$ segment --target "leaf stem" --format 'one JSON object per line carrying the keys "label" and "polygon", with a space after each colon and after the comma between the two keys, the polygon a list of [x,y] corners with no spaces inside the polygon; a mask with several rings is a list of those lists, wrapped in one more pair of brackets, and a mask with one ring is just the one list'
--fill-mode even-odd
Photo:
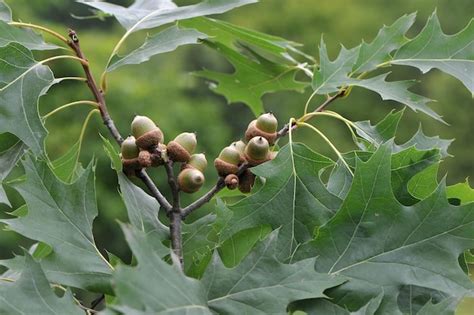
{"label": "leaf stem", "polygon": [[315,132],[328,144],[345,166],[348,170],[352,176],[354,175],[352,171],[340,152],[326,136],[325,134],[318,129],[312,125],[304,122],[297,122],[298,127],[299,126],[303,126],[309,128]]}
{"label": "leaf stem", "polygon": [[50,34],[57,38],[66,44],[68,44],[68,39],[60,34],[50,29],[43,26],[38,25],[30,23],[14,22],[10,22],[7,24],[14,26],[27,28],[36,29]]}
{"label": "leaf stem", "polygon": [[86,105],[91,105],[97,108],[98,108],[99,104],[97,102],[85,100],[80,100],[82,101],[77,101],[65,104],[59,107],[44,115],[42,118],[45,120],[51,116],[65,109],[73,106],[85,104]]}

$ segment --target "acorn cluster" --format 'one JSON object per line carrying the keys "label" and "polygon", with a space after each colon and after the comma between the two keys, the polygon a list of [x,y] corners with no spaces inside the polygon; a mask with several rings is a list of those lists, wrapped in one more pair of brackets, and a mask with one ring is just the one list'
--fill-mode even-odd
{"label": "acorn cluster", "polygon": [[255,175],[247,169],[241,174],[237,174],[241,165],[246,162],[249,166],[255,166],[265,162],[271,160],[275,157],[276,153],[270,150],[277,138],[278,121],[272,113],[267,113],[260,116],[249,124],[245,134],[245,142],[241,140],[233,143],[227,147],[224,148],[214,162],[215,167],[219,175],[225,178],[225,184],[230,189],[234,189],[239,188],[240,192],[249,193],[255,181]]}
{"label": "acorn cluster", "polygon": [[182,167],[177,179],[180,190],[187,193],[193,193],[199,190],[203,186],[205,179],[203,173],[208,164],[204,154],[194,154],[197,144],[196,134],[187,132],[179,134],[176,138],[165,145],[164,142],[164,134],[160,129],[150,118],[143,116],[136,116],[131,124],[132,135],[124,140],[121,147],[121,156],[124,172],[128,175],[132,175],[139,169],[153,167],[158,167],[170,161],[182,163]]}

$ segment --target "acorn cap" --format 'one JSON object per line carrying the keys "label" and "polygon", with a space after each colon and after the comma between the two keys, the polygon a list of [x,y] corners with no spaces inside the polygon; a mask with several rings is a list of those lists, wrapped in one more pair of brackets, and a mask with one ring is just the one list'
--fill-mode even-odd
{"label": "acorn cap", "polygon": [[201,171],[202,173],[205,170],[208,164],[207,160],[204,154],[202,153],[198,153],[200,154],[193,154],[190,159],[187,165],[188,165],[197,169]]}
{"label": "acorn cap", "polygon": [[217,157],[214,161],[214,165],[220,177],[221,176],[225,176],[231,174],[235,174],[237,173],[239,169],[238,165],[232,164],[225,161]]}
{"label": "acorn cap", "polygon": [[251,139],[246,147],[245,154],[247,161],[252,165],[257,165],[264,162],[268,159],[269,147],[269,142],[263,137],[259,136]]}
{"label": "acorn cap", "polygon": [[199,190],[203,185],[205,180],[204,176],[202,172],[194,168],[185,168],[178,176],[178,184],[181,191],[188,193],[193,193]]}
{"label": "acorn cap", "polygon": [[266,132],[271,134],[276,132],[278,127],[278,122],[275,116],[271,112],[269,113],[263,114],[257,118],[256,123],[256,127],[262,131]]}
{"label": "acorn cap", "polygon": [[141,168],[141,166],[138,158],[128,159],[123,159],[123,156],[122,159],[123,171],[127,176],[131,176],[134,175],[136,170],[140,170]]}
{"label": "acorn cap", "polygon": [[122,142],[121,149],[122,158],[125,159],[133,159],[138,157],[139,155],[139,149],[136,143],[136,141],[135,137],[131,136],[129,136]]}
{"label": "acorn cap", "polygon": [[148,167],[152,166],[153,162],[152,161],[152,154],[149,152],[145,150],[141,150],[139,154],[138,159],[140,166],[144,168],[148,168]]}
{"label": "acorn cap", "polygon": [[193,154],[195,150],[197,145],[197,141],[196,134],[194,133],[189,133],[185,132],[178,135],[174,140],[174,142],[176,142],[180,144],[189,154]]}
{"label": "acorn cap", "polygon": [[137,115],[134,119],[131,124],[132,135],[136,138],[140,137],[146,133],[153,130],[157,128],[156,124],[149,118],[145,116],[141,116]]}
{"label": "acorn cap", "polygon": [[248,169],[244,171],[244,173],[240,176],[239,183],[239,190],[243,193],[249,193],[251,190],[253,186],[255,181],[255,177],[257,177]]}
{"label": "acorn cap", "polygon": [[164,136],[161,130],[157,127],[155,129],[147,132],[135,140],[140,149],[149,150],[150,150],[159,145],[159,143],[162,143],[164,139]]}
{"label": "acorn cap", "polygon": [[170,141],[167,146],[167,155],[169,159],[175,162],[187,162],[190,160],[191,156],[189,153],[182,145],[175,141]]}
{"label": "acorn cap", "polygon": [[232,190],[236,189],[239,185],[239,179],[237,175],[233,174],[230,174],[225,177],[225,185],[226,185],[228,189]]}
{"label": "acorn cap", "polygon": [[269,143],[269,145],[273,145],[275,142],[277,138],[277,132],[269,133],[262,130],[257,127],[257,120],[253,120],[248,126],[248,127],[245,133],[245,138],[247,142],[251,140],[252,138],[260,136],[266,138]]}

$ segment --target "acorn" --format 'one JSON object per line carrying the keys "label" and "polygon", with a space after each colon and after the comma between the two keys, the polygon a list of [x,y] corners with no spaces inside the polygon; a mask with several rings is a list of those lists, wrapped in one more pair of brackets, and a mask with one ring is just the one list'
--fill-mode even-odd
{"label": "acorn", "polygon": [[188,162],[190,159],[197,145],[197,141],[195,133],[180,133],[174,140],[169,142],[167,146],[167,153],[170,160],[177,162]]}
{"label": "acorn", "polygon": [[232,190],[236,189],[239,185],[239,179],[237,175],[233,174],[230,174],[225,177],[225,185],[226,185],[228,189]]}
{"label": "acorn", "polygon": [[249,193],[251,190],[255,182],[255,181],[256,176],[249,170],[247,168],[241,176],[240,175],[239,183],[239,187],[238,185],[239,190],[243,193]]}
{"label": "acorn", "polygon": [[122,142],[121,149],[121,157],[125,172],[130,175],[132,170],[139,169],[140,165],[138,157],[139,157],[139,149],[136,144],[136,140],[134,136],[129,136]]}
{"label": "acorn", "polygon": [[245,136],[246,140],[249,141],[253,138],[257,136],[264,137],[272,146],[277,138],[277,134],[278,122],[275,116],[271,113],[267,113],[260,116],[255,120],[252,121],[248,126]]}
{"label": "acorn", "polygon": [[232,146],[229,146],[224,148],[214,162],[215,167],[217,171],[220,176],[225,176],[229,174],[233,174],[237,173],[241,159],[240,153]]}
{"label": "acorn", "polygon": [[269,142],[263,136],[258,136],[251,139],[247,145],[245,151],[245,157],[249,164],[252,166],[258,165],[266,161],[268,161],[269,157]]}
{"label": "acorn", "polygon": [[196,192],[203,186],[205,179],[203,174],[200,170],[193,168],[187,168],[182,170],[178,176],[178,184],[181,191],[188,193],[192,193]]}
{"label": "acorn", "polygon": [[132,134],[136,139],[137,146],[142,149],[146,150],[150,150],[154,147],[158,146],[158,144],[163,142],[164,136],[162,132],[151,119],[145,116],[135,116],[135,117],[131,124]]}
{"label": "acorn", "polygon": [[204,154],[202,153],[198,154],[193,154],[190,159],[188,163],[185,166],[185,168],[194,168],[201,171],[202,173],[207,167],[208,163],[206,158]]}
{"label": "acorn", "polygon": [[233,142],[231,145],[231,147],[235,148],[240,153],[241,157],[241,162],[242,164],[245,160],[245,153],[244,155],[246,145],[243,141],[239,140],[241,141]]}

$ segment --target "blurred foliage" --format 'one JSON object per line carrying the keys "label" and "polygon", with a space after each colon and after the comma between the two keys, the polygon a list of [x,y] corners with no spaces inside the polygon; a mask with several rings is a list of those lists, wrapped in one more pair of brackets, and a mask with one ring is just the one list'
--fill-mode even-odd
{"label": "blurred foliage", "polygon": [[[231,65],[205,47],[184,47],[173,53],[161,55],[145,65],[125,67],[109,75],[107,99],[109,110],[117,125],[125,136],[129,131],[129,124],[135,114],[144,114],[154,118],[169,141],[182,131],[197,131],[199,139],[199,150],[206,153],[210,162],[224,146],[241,136],[253,113],[244,105],[228,107],[224,99],[207,89],[206,82],[188,73],[204,68],[231,71]],[[371,41],[383,24],[390,24],[403,14],[417,11],[417,21],[410,34],[418,32],[436,7],[444,30],[448,34],[457,33],[472,17],[474,2],[470,0],[400,0],[391,2],[375,0],[356,1],[344,0],[323,1],[305,0],[261,0],[260,3],[235,10],[221,18],[232,23],[283,37],[304,44],[303,50],[316,57],[317,45],[323,33],[331,56],[335,57],[341,43],[348,47],[358,45],[362,39]],[[448,158],[444,164],[444,172],[448,172],[448,183],[462,182],[467,176],[474,183],[473,143],[471,135],[474,130],[472,122],[473,98],[460,82],[437,71],[422,75],[416,69],[395,69],[393,76],[397,78],[417,77],[423,81],[415,87],[416,92],[437,100],[432,106],[451,126],[446,126],[423,115],[406,110],[401,125],[398,141],[407,140],[417,129],[421,120],[425,134],[457,139],[449,150],[456,158]],[[93,14],[87,8],[72,1],[56,0],[39,1],[23,0],[6,0],[13,10],[15,19],[45,25],[63,33],[67,33],[67,27],[73,28],[78,32],[84,52],[89,59],[96,78],[100,75],[112,49],[124,32],[113,19],[76,19],[72,15],[85,17]],[[126,221],[125,209],[116,187],[116,176],[109,166],[110,162],[104,152],[98,131],[105,136],[109,136],[97,115],[88,127],[81,157],[85,165],[92,158],[96,159],[97,192],[100,214],[95,223],[98,247],[104,248],[125,259],[129,256],[116,220]],[[52,160],[66,152],[77,139],[88,108],[79,106],[63,112],[48,120],[47,127],[50,132],[47,141],[47,149]],[[355,89],[349,97],[335,103],[332,108],[353,121],[369,119],[375,121],[381,118],[393,108],[401,108],[398,104],[382,101],[375,93]],[[304,94],[292,93],[279,93],[263,97],[266,110],[275,112],[282,124],[290,118],[301,114],[310,91]],[[69,81],[55,87],[41,100],[40,109],[44,114],[61,105],[72,101],[91,98],[90,92],[79,82]],[[320,117],[319,124],[342,151],[353,148],[350,136],[344,126]],[[10,257],[20,240],[24,246],[29,245],[10,232],[0,232],[0,259]],[[308,131],[297,132],[296,140],[303,140],[323,154],[334,155],[324,143]],[[67,61],[52,65],[57,77],[68,76],[83,76],[79,65]],[[133,35],[126,45],[128,49],[137,48],[144,32]],[[19,196],[11,189],[6,189],[15,208],[22,204]],[[217,175],[210,166],[206,174],[208,187],[212,185]],[[154,175],[165,192],[167,188],[161,169]],[[175,1],[180,5],[194,3],[199,1]],[[125,5],[132,1],[109,1]],[[195,217],[210,209],[205,207],[198,212]],[[192,198],[186,197],[183,203],[188,203]]]}

